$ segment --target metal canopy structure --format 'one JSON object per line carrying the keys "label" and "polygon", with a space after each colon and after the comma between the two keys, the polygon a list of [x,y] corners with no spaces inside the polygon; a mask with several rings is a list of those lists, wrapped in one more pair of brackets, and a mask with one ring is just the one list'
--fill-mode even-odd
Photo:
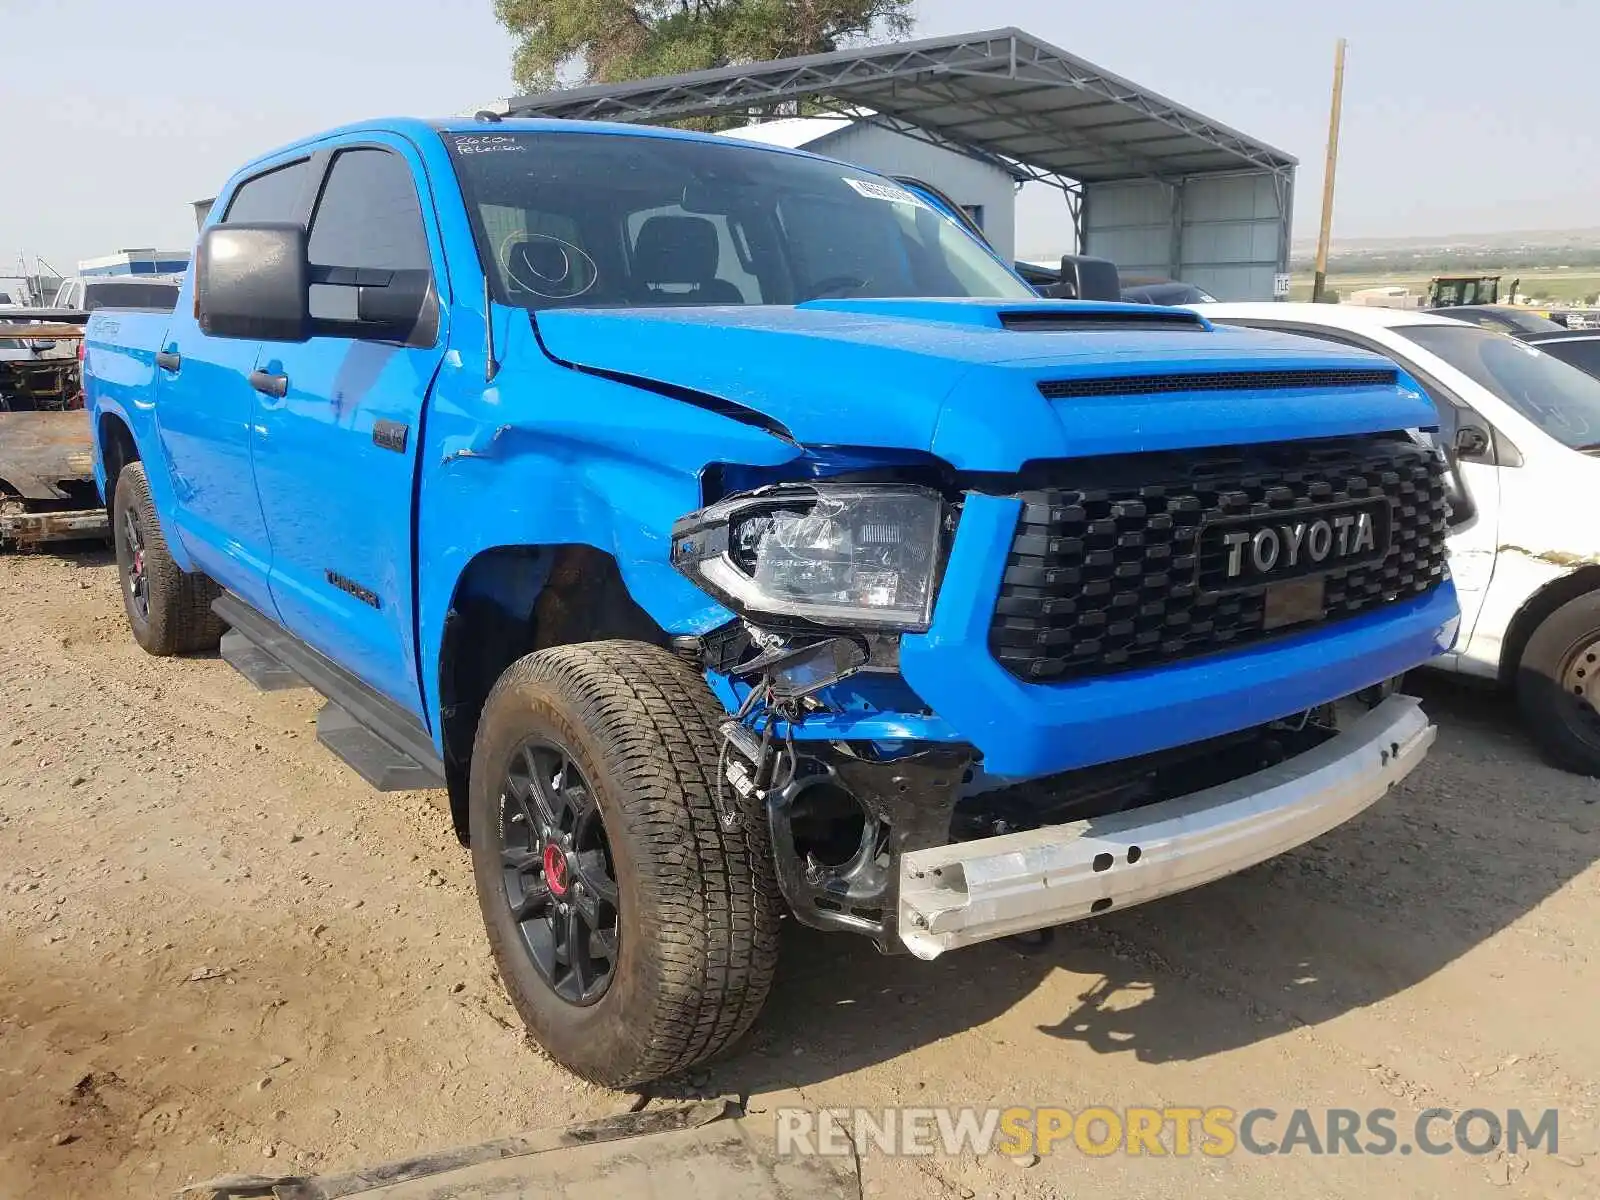
{"label": "metal canopy structure", "polygon": [[[1161,272],[1209,286],[1195,270],[1251,268],[1251,281],[1209,287],[1227,298],[1261,298],[1263,270],[1269,295],[1272,275],[1286,270],[1294,157],[1014,28],[720,68],[681,75],[552,91],[508,100],[506,114],[645,123],[698,116],[760,115],[804,101],[808,109],[839,113],[1004,166],[1020,179],[1049,183],[1065,191],[1080,248],[1115,259],[1123,269]],[[1235,182],[1200,199],[1198,216],[1186,205],[1196,181]],[[1236,224],[1243,236],[1220,248],[1213,229],[1189,229],[1196,224]],[[1132,226],[1104,206],[1113,197],[1139,212]]]}

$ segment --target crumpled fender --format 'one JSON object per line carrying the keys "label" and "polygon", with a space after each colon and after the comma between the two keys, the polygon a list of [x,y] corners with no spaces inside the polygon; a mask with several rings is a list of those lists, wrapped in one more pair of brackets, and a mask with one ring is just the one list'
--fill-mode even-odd
{"label": "crumpled fender", "polygon": [[776,465],[799,455],[799,448],[771,433],[665,395],[563,367],[543,355],[527,322],[513,321],[498,375],[490,385],[459,363],[446,363],[436,383],[422,449],[419,523],[419,625],[428,685],[435,683],[444,624],[458,581],[475,556],[502,546],[586,544],[614,556],[631,596],[659,626],[671,633],[705,632],[733,616],[669,565],[670,529],[676,518],[701,506],[701,473],[711,462]]}

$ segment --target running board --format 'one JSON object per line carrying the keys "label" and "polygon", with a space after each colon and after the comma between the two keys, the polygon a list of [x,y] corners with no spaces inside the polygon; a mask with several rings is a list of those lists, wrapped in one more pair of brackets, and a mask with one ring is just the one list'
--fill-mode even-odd
{"label": "running board", "polygon": [[317,740],[378,791],[422,790],[444,787],[443,778],[388,742],[364,725],[338,704],[330,701],[320,709],[316,721]]}
{"label": "running board", "polygon": [[[231,593],[226,593],[213,602],[212,609],[231,628],[223,643],[223,657],[259,686],[258,676],[274,680],[274,687],[309,686],[328,699],[317,718],[317,739],[378,791],[436,789],[445,787],[444,769],[427,731],[416,717]],[[254,656],[239,648],[242,643]]]}
{"label": "running board", "polygon": [[220,645],[220,657],[242,675],[259,691],[274,691],[308,687],[303,679],[274,656],[254,643],[236,629],[231,629],[223,635]]}

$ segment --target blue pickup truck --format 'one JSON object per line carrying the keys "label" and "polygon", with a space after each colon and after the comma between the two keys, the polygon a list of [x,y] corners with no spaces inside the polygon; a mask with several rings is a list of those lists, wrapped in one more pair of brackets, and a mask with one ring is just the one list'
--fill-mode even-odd
{"label": "blue pickup truck", "polygon": [[336,129],[250,162],[220,192],[173,315],[99,309],[87,328],[86,385],[132,635],[153,655],[215,650],[261,686],[310,686],[325,695],[318,737],[378,788],[446,788],[503,982],[537,1040],[578,1075],[617,1086],[677,1073],[732,1044],[755,1018],[773,977],[781,918],[854,933],[924,958],[989,938],[1020,936],[1199,885],[1302,843],[1366,808],[1422,761],[1434,729],[1393,680],[1451,645],[1458,614],[1445,560],[1451,466],[1427,441],[1431,404],[1394,365],[1354,349],[1216,326],[1182,309],[1042,299],[917,186],[802,153],[670,130],[539,121],[392,121]]}

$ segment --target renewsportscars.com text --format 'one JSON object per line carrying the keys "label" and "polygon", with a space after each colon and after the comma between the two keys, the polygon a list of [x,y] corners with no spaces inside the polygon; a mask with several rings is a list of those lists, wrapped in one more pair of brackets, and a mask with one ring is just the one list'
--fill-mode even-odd
{"label": "renewsportscars.com text", "polygon": [[833,1109],[780,1108],[775,1111],[778,1153],[793,1155],[879,1154],[913,1156],[995,1153],[1010,1156],[1071,1152],[1096,1157],[1118,1154],[1158,1156],[1302,1155],[1487,1155],[1503,1147],[1509,1152],[1560,1152],[1558,1110],[1427,1109],[1409,1117],[1390,1109],[1289,1109],[1180,1106],[1112,1108],[1096,1106],[1075,1111],[1060,1107]]}

